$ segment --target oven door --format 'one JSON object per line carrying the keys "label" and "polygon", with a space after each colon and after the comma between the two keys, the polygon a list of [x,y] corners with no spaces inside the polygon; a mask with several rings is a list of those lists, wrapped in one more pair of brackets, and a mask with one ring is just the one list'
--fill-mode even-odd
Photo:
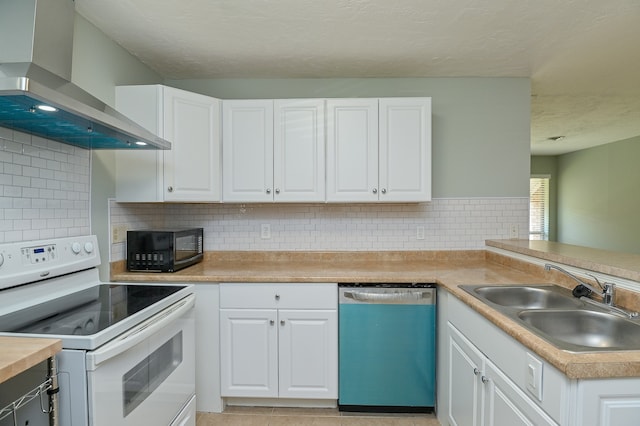
{"label": "oven door", "polygon": [[87,352],[87,365],[89,420],[90,426],[170,425],[195,394],[195,358],[194,295],[190,295],[126,333],[94,351]]}

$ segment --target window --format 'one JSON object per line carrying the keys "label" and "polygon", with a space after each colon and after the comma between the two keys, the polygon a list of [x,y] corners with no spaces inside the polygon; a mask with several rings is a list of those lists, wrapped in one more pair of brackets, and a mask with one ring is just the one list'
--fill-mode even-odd
{"label": "window", "polygon": [[549,232],[549,176],[532,176],[530,179],[530,214],[529,219],[530,225],[529,236],[530,240],[548,240]]}

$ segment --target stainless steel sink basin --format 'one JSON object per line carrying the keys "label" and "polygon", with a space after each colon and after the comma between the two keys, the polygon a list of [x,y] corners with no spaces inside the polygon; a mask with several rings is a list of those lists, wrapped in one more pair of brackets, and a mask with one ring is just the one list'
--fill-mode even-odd
{"label": "stainless steel sink basin", "polygon": [[505,286],[463,285],[462,289],[510,318],[560,349],[576,352],[615,351],[624,350],[640,350],[640,322],[631,320],[607,311],[605,307],[596,307],[572,296],[571,291],[559,286],[546,284],[544,285],[509,285]]}
{"label": "stainless steel sink basin", "polygon": [[570,291],[558,286],[550,285],[536,285],[534,286],[462,286],[462,288],[476,297],[487,302],[507,308],[520,309],[546,309],[575,308],[584,305],[580,300],[573,297]]}
{"label": "stainless steel sink basin", "polygon": [[640,324],[612,314],[585,309],[575,310],[526,310],[518,313],[518,318],[533,329],[541,333],[543,337],[560,347],[564,349],[575,351],[610,350],[640,350]]}

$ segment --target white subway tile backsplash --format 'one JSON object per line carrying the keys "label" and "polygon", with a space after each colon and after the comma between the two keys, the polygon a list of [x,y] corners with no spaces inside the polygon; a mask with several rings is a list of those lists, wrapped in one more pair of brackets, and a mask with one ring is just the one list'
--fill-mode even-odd
{"label": "white subway tile backsplash", "polygon": [[[126,224],[129,229],[160,227],[204,227],[205,250],[300,250],[324,251],[339,250],[355,251],[378,250],[456,250],[483,249],[485,239],[509,238],[509,224],[518,224],[522,239],[527,237],[529,207],[527,198],[490,198],[434,199],[430,203],[416,204],[338,204],[247,204],[121,204],[110,201],[110,224]],[[125,259],[125,244],[112,244],[111,261]],[[271,239],[261,239],[261,224],[271,225]],[[425,238],[417,241],[416,234],[418,225],[425,228]]]}
{"label": "white subway tile backsplash", "polygon": [[4,128],[0,129],[0,242],[25,241],[38,239],[90,234],[90,178],[91,162],[90,151]]}

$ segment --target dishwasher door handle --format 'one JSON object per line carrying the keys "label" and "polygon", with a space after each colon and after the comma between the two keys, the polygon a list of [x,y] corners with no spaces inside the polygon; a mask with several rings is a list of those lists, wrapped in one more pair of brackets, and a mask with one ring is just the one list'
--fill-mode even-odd
{"label": "dishwasher door handle", "polygon": [[355,301],[368,303],[409,304],[414,304],[416,303],[423,304],[430,300],[432,304],[433,296],[433,290],[406,290],[408,291],[394,292],[380,292],[358,291],[344,291],[344,297]]}

